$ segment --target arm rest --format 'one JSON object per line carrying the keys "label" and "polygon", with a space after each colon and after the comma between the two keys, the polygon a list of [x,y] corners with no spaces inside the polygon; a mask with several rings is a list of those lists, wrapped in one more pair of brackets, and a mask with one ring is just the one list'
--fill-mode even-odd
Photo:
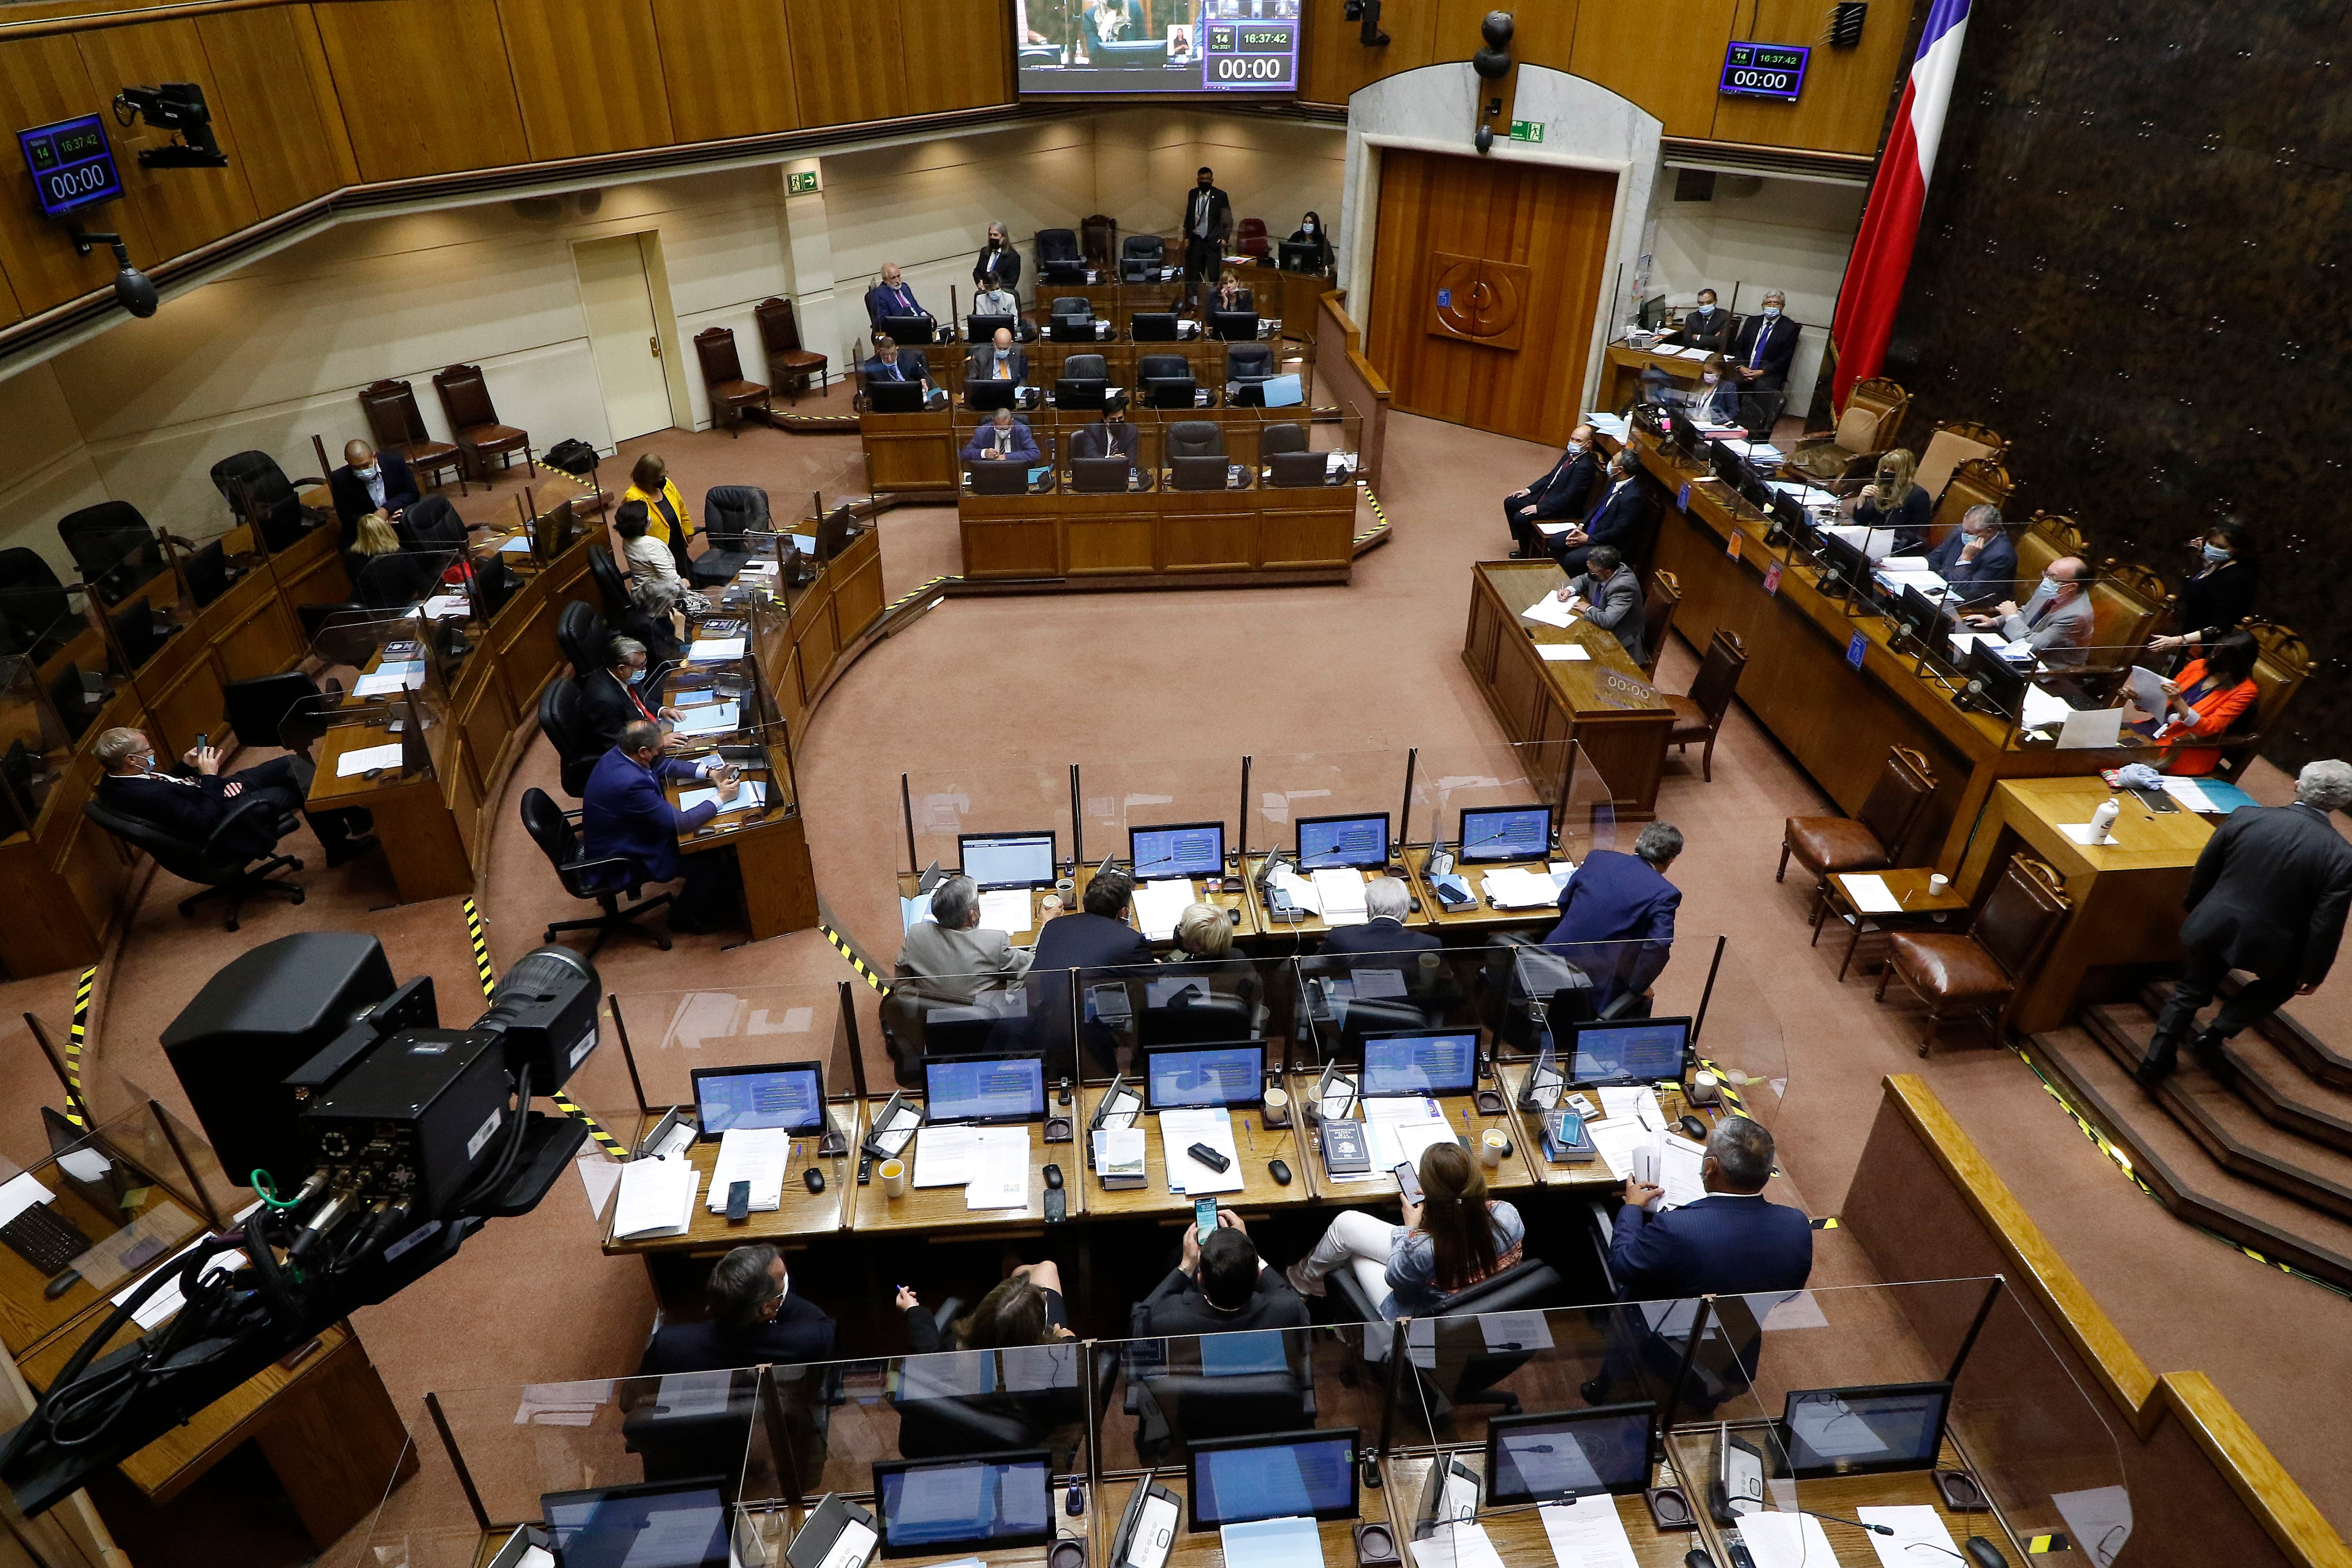
{"label": "arm rest", "polygon": [[[645,868],[625,855],[576,858],[559,868],[567,890],[576,897],[591,896],[595,893],[614,891],[642,884],[646,876]],[[610,886],[600,885],[592,879],[594,874],[613,868],[623,868],[629,873],[625,879]]]}
{"label": "arm rest", "polygon": [[274,839],[278,824],[275,807],[269,800],[257,794],[247,795],[215,828],[202,846],[201,852],[206,858],[226,858],[229,853],[227,844],[231,836],[249,827],[249,820],[258,814],[265,814]]}

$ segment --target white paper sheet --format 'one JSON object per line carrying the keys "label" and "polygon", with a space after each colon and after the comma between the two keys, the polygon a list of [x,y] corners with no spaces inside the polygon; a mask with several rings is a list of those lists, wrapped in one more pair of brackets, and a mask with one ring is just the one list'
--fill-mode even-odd
{"label": "white paper sheet", "polygon": [[[1743,1515],[1737,1531],[1758,1568],[1823,1568],[1839,1561],[1818,1520],[1810,1515],[1777,1512],[1759,1512]],[[1911,1553],[1915,1557],[1931,1554]]]}
{"label": "white paper sheet", "polygon": [[1522,618],[1565,629],[1575,622],[1577,616],[1568,604],[1549,592],[1521,613]]}
{"label": "white paper sheet", "polygon": [[0,1226],[13,1220],[34,1205],[52,1202],[56,1194],[29,1173],[23,1173],[0,1185]]}
{"label": "white paper sheet", "polygon": [[977,1129],[966,1126],[930,1126],[917,1132],[913,1185],[919,1188],[965,1185],[972,1180],[979,1168],[980,1146]]}
{"label": "white paper sheet", "polygon": [[[573,1161],[574,1167],[581,1179],[591,1207],[592,1218],[600,1219],[625,1168],[624,1164],[593,1152]],[[687,1129],[688,1139],[692,1137],[691,1129]]]}
{"label": "white paper sheet", "polygon": [[1010,936],[1030,931],[1034,918],[1031,890],[1024,888],[989,890],[979,895],[980,929],[1006,931]]}
{"label": "white paper sheet", "polygon": [[1560,889],[1549,874],[1538,873],[1517,868],[1501,868],[1484,872],[1482,882],[1485,894],[1497,907],[1507,909],[1539,908],[1557,903]]}
{"label": "white paper sheet", "polygon": [[740,636],[730,637],[713,637],[700,639],[691,644],[687,652],[688,663],[714,662],[742,658],[745,650],[745,639]]}
{"label": "white paper sheet", "polygon": [[424,685],[425,673],[424,663],[420,660],[383,664],[378,669],[360,676],[352,688],[352,695],[363,698],[391,694],[401,690],[419,689]]}
{"label": "white paper sheet", "polygon": [[2162,718],[2168,710],[2168,700],[2162,689],[2165,678],[2146,667],[2133,666],[2127,674],[2126,682],[2128,692],[2134,704],[2152,718]]}
{"label": "white paper sheet", "polygon": [[1428,1538],[1412,1542],[1412,1560],[1417,1568],[1504,1568],[1503,1561],[1483,1527],[1474,1521],[1456,1521],[1439,1524]]}
{"label": "white paper sheet", "polygon": [[1031,1152],[1030,1128],[1026,1125],[978,1129],[978,1153],[973,1175],[966,1189],[967,1210],[1017,1208],[1027,1206]]}
{"label": "white paper sheet", "polygon": [[337,760],[337,777],[355,776],[373,769],[396,769],[400,764],[403,749],[401,742],[395,742],[375,746],[357,749],[344,753]]}
{"label": "white paper sheet", "polygon": [[1843,885],[1860,912],[1865,915],[1897,912],[1900,908],[1899,900],[1890,891],[1882,877],[1873,874],[1847,874],[1843,877]]}
{"label": "white paper sheet", "polygon": [[711,701],[686,708],[681,718],[674,722],[675,733],[687,736],[715,734],[730,731],[738,727],[740,706],[737,702]]}
{"label": "white paper sheet", "polygon": [[2084,1551],[2093,1568],[2108,1568],[2130,1536],[2133,1515],[2129,1493],[2121,1486],[2107,1486],[2052,1494],[2052,1500],[2068,1527],[2078,1547]]}
{"label": "white paper sheet", "polygon": [[683,1155],[672,1158],[632,1161],[624,1166],[614,1206],[614,1233],[615,1239],[685,1234],[690,1224],[693,1204],[701,1182],[701,1173]]}
{"label": "white paper sheet", "polygon": [[1299,908],[1318,915],[1321,911],[1320,897],[1313,884],[1286,868],[1277,870],[1270,879],[1271,885],[1283,890]]}
{"label": "white paper sheet", "polygon": [[1654,1136],[1630,1117],[1620,1121],[1588,1121],[1585,1128],[1601,1158],[1614,1177],[1621,1182],[1634,1176],[1634,1150],[1654,1147]]}
{"label": "white paper sheet", "polygon": [[765,804],[765,787],[762,781],[747,779],[740,781],[734,802],[720,802],[717,786],[682,790],[679,797],[681,809],[689,810],[707,802],[720,805],[718,815],[722,816],[740,811],[756,808]]}
{"label": "white paper sheet", "polygon": [[1665,1191],[1660,1202],[1661,1209],[1677,1207],[1706,1196],[1702,1170],[1706,1146],[1671,1132],[1658,1135],[1658,1183]]}
{"label": "white paper sheet", "polygon": [[732,1128],[724,1132],[711,1174],[708,1207],[712,1213],[725,1210],[728,1192],[733,1181],[750,1182],[749,1204],[752,1211],[772,1211],[780,1208],[782,1189],[792,1142],[790,1132],[781,1128]]}
{"label": "white paper sheet", "polygon": [[[142,1331],[152,1331],[184,1306],[184,1295],[177,1280],[162,1287],[133,1312],[133,1321]],[[242,1250],[215,1255],[207,1263],[207,1269],[217,1268],[232,1272],[247,1264],[247,1258]],[[150,1278],[144,1273],[110,1297],[115,1305],[121,1306]],[[182,1247],[158,1268],[164,1271],[175,1271],[185,1254],[202,1243],[201,1239]]]}
{"label": "white paper sheet", "polygon": [[1318,896],[1320,912],[1327,924],[1336,927],[1365,922],[1368,917],[1365,905],[1366,887],[1362,871],[1354,868],[1326,868],[1312,872],[1312,882]]}
{"label": "white paper sheet", "polygon": [[2063,724],[2074,711],[2073,706],[2061,698],[2030,682],[2023,689],[2021,723],[2024,728],[2034,729]]}
{"label": "white paper sheet", "polygon": [[2124,713],[2121,708],[2111,707],[2074,710],[2063,721],[2057,742],[2058,749],[2111,749],[2119,744]]}
{"label": "white paper sheet", "polygon": [[1137,923],[1147,937],[1154,941],[1170,939],[1185,908],[1194,901],[1192,884],[1189,879],[1150,879],[1133,889],[1132,900]]}
{"label": "white paper sheet", "polygon": [[1638,1562],[1612,1496],[1586,1498],[1570,1504],[1549,1504],[1538,1510],[1558,1568],[1637,1568]]}
{"label": "white paper sheet", "polygon": [[1580,644],[1575,643],[1537,644],[1540,659],[1548,662],[1589,661],[1591,656],[1589,650]]}
{"label": "white paper sheet", "polygon": [[[1170,1110],[1160,1113],[1160,1125],[1169,1192],[1195,1197],[1241,1190],[1244,1184],[1229,1112],[1221,1108]],[[1196,1160],[1187,1151],[1195,1142],[1205,1144],[1226,1157],[1228,1166],[1222,1173]]]}
{"label": "white paper sheet", "polygon": [[469,615],[471,606],[468,598],[463,595],[438,595],[425,600],[421,608],[426,617],[434,619],[457,618]]}

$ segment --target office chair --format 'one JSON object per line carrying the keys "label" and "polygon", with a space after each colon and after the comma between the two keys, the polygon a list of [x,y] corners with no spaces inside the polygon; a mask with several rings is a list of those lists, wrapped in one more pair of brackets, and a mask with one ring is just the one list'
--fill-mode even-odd
{"label": "office chair", "polygon": [[189,557],[184,567],[184,574],[195,606],[201,608],[218,599],[228,587],[228,574],[223,542],[216,539],[207,543]]}
{"label": "office chair", "polygon": [[216,462],[210,469],[210,478],[235,517],[253,526],[273,553],[290,547],[306,529],[324,520],[324,515],[304,509],[295,487],[324,485],[323,477],[310,476],[290,481],[274,458],[260,450],[247,450]]}
{"label": "office chair", "polygon": [[1084,296],[1057,296],[1050,303],[1049,321],[1090,321],[1093,315],[1091,302]]}
{"label": "office chair", "polygon": [[568,601],[558,613],[556,633],[559,646],[571,664],[574,674],[583,679],[593,673],[610,665],[612,634],[604,619],[593,607],[579,600]]}
{"label": "office chair", "polygon": [[1086,263],[1077,234],[1069,228],[1047,228],[1035,231],[1033,243],[1035,276],[1039,283],[1078,283],[1084,280]]}
{"label": "office chair", "polygon": [[589,573],[595,585],[604,613],[608,621],[617,624],[632,605],[623,575],[605,546],[602,542],[591,544],[588,553]]}
{"label": "office chair", "polygon": [[300,669],[230,682],[224,691],[224,710],[228,725],[241,747],[281,747],[307,757],[312,743],[325,733],[331,704],[341,696],[341,685],[331,682],[331,692]]}
{"label": "office chair", "polygon": [[[1187,1453],[1192,1438],[1211,1439],[1310,1428],[1317,1418],[1317,1403],[1310,1375],[1301,1375],[1307,1358],[1292,1342],[1307,1337],[1297,1331],[1284,1335],[1289,1366],[1284,1370],[1219,1375],[1200,1371],[1151,1371],[1130,1365],[1125,1410],[1136,1418],[1135,1441],[1139,1457],[1156,1466]],[[1131,1311],[1130,1343],[1151,1334],[1148,1309],[1137,1302]]]}
{"label": "office chair", "polygon": [[51,679],[48,689],[50,698],[68,741],[78,741],[93,721],[98,709],[77,662],[69,658]]}
{"label": "office chair", "polygon": [[1248,1041],[1256,1037],[1255,1005],[1236,995],[1212,994],[1178,1004],[1142,1007],[1136,1015],[1139,1047]]}
{"label": "office chair", "polygon": [[1191,364],[1181,354],[1153,353],[1140,356],[1137,377],[1150,406],[1167,408],[1186,408],[1193,405],[1197,388]]}
{"label": "office chair", "polygon": [[0,551],[0,616],[12,634],[0,643],[0,654],[21,655],[42,662],[64,647],[68,637],[80,628],[68,595],[53,568],[37,552],[22,546]]}
{"label": "office chair", "polygon": [[1194,420],[1175,423],[1167,427],[1166,437],[1168,455],[1171,459],[1183,457],[1224,457],[1226,451],[1222,426],[1211,422]]}
{"label": "office chair", "polygon": [[182,839],[142,819],[116,812],[94,794],[82,806],[88,820],[132,848],[149,853],[162,868],[184,880],[204,885],[204,890],[182,900],[177,907],[184,917],[192,917],[197,905],[216,897],[227,900],[226,931],[237,931],[242,906],[251,895],[266,892],[300,905],[305,896],[301,886],[274,879],[279,870],[302,870],[300,858],[271,852],[257,858],[236,847],[236,841],[259,826],[273,827],[278,838],[293,830],[298,821],[292,813],[280,814],[271,801],[257,795],[237,806],[200,843]]}
{"label": "office chair", "polygon": [[1120,276],[1122,283],[1139,283],[1149,281],[1165,264],[1165,243],[1159,235],[1130,235],[1122,241],[1120,251]]}
{"label": "office chair", "polygon": [[468,494],[463,455],[457,445],[432,439],[423,421],[409,381],[383,378],[362,388],[358,395],[370,428],[372,442],[379,450],[395,453],[406,461],[421,484],[437,488],[443,469],[457,473],[462,496]]}
{"label": "office chair", "polygon": [[58,531],[83,580],[106,605],[114,604],[161,573],[163,566],[162,545],[142,513],[127,502],[109,500],[79,510],[58,520]]}
{"label": "office chair", "polygon": [[1308,437],[1304,426],[1294,421],[1265,425],[1259,432],[1259,449],[1262,461],[1271,462],[1275,456],[1288,453],[1304,453],[1308,451]]}
{"label": "office chair", "polygon": [[732,329],[714,325],[695,334],[693,342],[715,422],[726,423],[731,436],[740,438],[740,428],[745,409],[757,405],[772,419],[771,395],[767,385],[748,381],[743,374]]}
{"label": "office chair", "polygon": [[812,374],[818,377],[821,392],[829,387],[829,356],[805,349],[802,342],[791,300],[771,296],[753,308],[772,382],[786,385],[795,403]]}
{"label": "office chair", "polygon": [[501,468],[509,465],[515,451],[523,453],[530,477],[537,479],[536,460],[527,431],[501,424],[479,366],[457,363],[432,377],[457,446],[477,477],[488,480],[488,458],[499,458]]}
{"label": "office chair", "polygon": [[1243,217],[1236,221],[1234,234],[1237,253],[1262,258],[1269,253],[1269,238],[1267,227],[1264,219],[1257,217]]}
{"label": "office chair", "polygon": [[632,1383],[632,1390],[642,1389],[653,1396],[624,1414],[620,1427],[625,1451],[641,1457],[646,1482],[685,1480],[711,1475],[736,1476],[741,1471],[756,1416],[758,1368],[687,1374],[683,1386],[716,1392],[715,1384],[705,1380],[728,1379],[728,1391],[723,1408],[714,1411],[693,1407],[674,1411],[659,1403],[658,1387],[678,1387],[667,1377]]}
{"label": "office chair", "polygon": [[[1568,1289],[1559,1273],[1542,1260],[1526,1257],[1521,1262],[1444,1299],[1421,1319],[1437,1321],[1434,1354],[1416,1354],[1413,1371],[1423,1385],[1425,1406],[1433,1415],[1444,1415],[1458,1405],[1493,1405],[1508,1414],[1519,1413],[1520,1396],[1497,1385],[1538,1354],[1540,1349],[1490,1349],[1479,1315],[1507,1312],[1534,1312],[1567,1302]],[[1327,1276],[1327,1289],[1350,1321],[1381,1323],[1379,1306],[1368,1298],[1353,1269],[1343,1266]]]}
{"label": "office chair", "polygon": [[[650,931],[633,922],[647,912],[673,903],[669,891],[641,899],[638,892],[647,878],[644,867],[625,857],[586,857],[574,830],[572,816],[562,811],[543,791],[530,786],[522,795],[520,810],[526,830],[546,857],[565,891],[576,899],[593,900],[604,912],[600,916],[548,924],[542,941],[554,943],[559,932],[588,929],[596,932],[584,956],[593,957],[614,931],[631,930],[653,941],[661,951],[670,951],[672,939],[665,932]],[[635,902],[624,910],[619,901],[625,894]]]}
{"label": "office chair", "polygon": [[[888,1401],[899,1416],[898,1452],[906,1458],[942,1458],[1006,1452],[1040,1446],[1050,1428],[1042,1429],[1011,1394],[943,1395],[909,1399],[898,1394]],[[901,1363],[901,1381],[920,1377],[929,1355],[907,1356]],[[992,1352],[940,1352],[939,1356],[985,1354]],[[941,1304],[942,1314],[961,1303],[952,1300]]]}
{"label": "office chair", "polygon": [[1060,379],[1108,384],[1108,375],[1106,355],[1098,353],[1069,354],[1064,364]]}
{"label": "office chair", "polygon": [[689,577],[698,585],[724,584],[737,574],[751,557],[742,542],[746,530],[766,531],[771,528],[769,499],[766,489],[752,485],[715,486],[706,491],[703,517],[706,549],[692,563]]}
{"label": "office chair", "polygon": [[467,548],[467,527],[452,504],[440,495],[425,496],[406,510],[394,526],[404,548],[423,551],[463,551]]}
{"label": "office chair", "polygon": [[1257,342],[1234,342],[1226,350],[1226,380],[1234,384],[1262,383],[1275,374],[1274,352],[1270,345]]}
{"label": "office chair", "polygon": [[541,692],[537,710],[538,725],[555,748],[560,761],[560,786],[573,798],[583,797],[589,775],[605,749],[601,738],[589,729],[581,711],[581,694],[577,679],[567,673],[550,681]]}

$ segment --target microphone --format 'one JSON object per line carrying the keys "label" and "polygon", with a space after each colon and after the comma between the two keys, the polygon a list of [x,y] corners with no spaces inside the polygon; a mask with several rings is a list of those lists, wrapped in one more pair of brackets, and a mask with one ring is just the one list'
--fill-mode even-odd
{"label": "microphone", "polygon": [[1840,1523],[1866,1531],[1891,1537],[1897,1532],[1890,1527],[1801,1509],[1791,1511],[1829,1521]]}

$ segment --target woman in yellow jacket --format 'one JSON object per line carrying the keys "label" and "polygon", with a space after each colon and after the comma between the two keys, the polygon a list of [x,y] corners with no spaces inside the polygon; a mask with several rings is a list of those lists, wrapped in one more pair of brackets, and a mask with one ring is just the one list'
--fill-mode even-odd
{"label": "woman in yellow jacket", "polygon": [[668,479],[665,459],[648,452],[636,459],[631,472],[631,483],[622,501],[643,501],[648,514],[646,535],[668,545],[681,576],[691,575],[688,542],[695,531],[692,518],[677,487]]}

